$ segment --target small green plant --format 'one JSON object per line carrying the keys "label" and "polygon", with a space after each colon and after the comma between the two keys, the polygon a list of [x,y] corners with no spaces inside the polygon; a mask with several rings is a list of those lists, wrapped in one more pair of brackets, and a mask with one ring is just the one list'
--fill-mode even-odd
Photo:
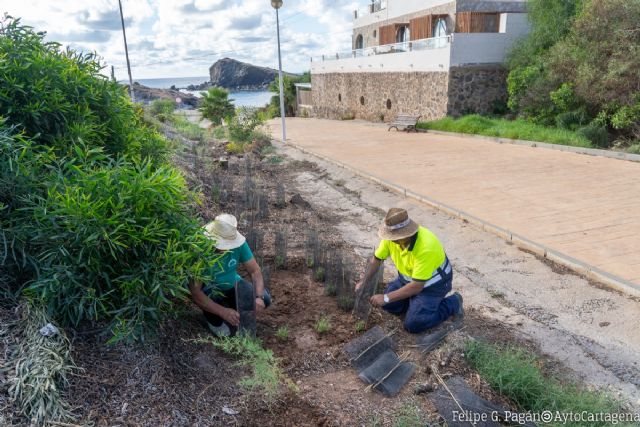
{"label": "small green plant", "polygon": [[273,155],[268,157],[268,162],[272,164],[281,164],[284,160],[281,156]]}
{"label": "small green plant", "polygon": [[328,296],[336,296],[337,291],[336,286],[332,283],[327,283],[325,287],[325,294]]}
{"label": "small green plant", "polygon": [[334,182],[336,186],[341,187],[343,187],[346,183],[347,182],[343,179],[339,179]]}
{"label": "small green plant", "polygon": [[332,326],[329,317],[325,315],[321,315],[314,325],[314,330],[319,334],[323,334],[331,330]]}
{"label": "small green plant", "polygon": [[261,148],[260,152],[261,156],[267,156],[271,154],[275,153],[276,150],[274,146],[269,144],[270,145],[265,145]]}
{"label": "small green plant", "polygon": [[225,128],[221,126],[218,126],[214,128],[212,132],[213,136],[216,140],[222,140],[226,138],[227,138],[227,132]]}
{"label": "small green plant", "polygon": [[[578,413],[585,411],[592,413],[615,413],[620,409],[621,405],[611,397],[605,393],[587,390],[576,385],[566,384],[557,379],[545,376],[542,371],[543,362],[533,354],[522,348],[514,346],[502,347],[476,340],[469,340],[466,345],[465,356],[473,368],[498,392],[511,399],[520,407],[528,411],[537,412],[547,411],[566,413]],[[599,426],[609,425],[602,422],[588,425]],[[571,423],[562,425],[580,426],[585,424]]]}
{"label": "small green plant", "polygon": [[245,152],[245,148],[244,144],[233,142],[231,142],[226,145],[225,150],[226,148],[227,153],[232,154],[241,154]]}
{"label": "small green plant", "polygon": [[348,113],[345,113],[339,118],[344,121],[350,120],[354,120],[355,118],[355,114],[351,112],[346,112]]}
{"label": "small green plant", "polygon": [[222,121],[234,117],[235,109],[232,102],[228,97],[230,92],[220,87],[212,87],[206,92],[201,92],[202,97],[198,109],[202,114],[202,116],[210,120],[215,125],[220,125]]}
{"label": "small green plant", "polygon": [[355,303],[355,302],[354,298],[348,295],[344,295],[338,298],[338,307],[342,310],[346,312],[353,310]]}
{"label": "small green plant", "polygon": [[297,391],[297,386],[286,375],[282,370],[278,361],[271,351],[262,347],[260,340],[244,335],[237,335],[233,337],[227,337],[222,339],[209,336],[199,338],[193,341],[200,343],[206,343],[210,344],[226,353],[240,358],[240,364],[251,367],[252,371],[252,375],[242,379],[239,384],[247,389],[261,391],[269,402],[274,401],[280,393],[280,385],[286,385],[290,390]]}
{"label": "small green plant", "polygon": [[238,109],[235,115],[226,120],[229,138],[232,142],[236,142],[246,144],[253,142],[256,137],[256,129],[264,123],[259,117],[256,111],[247,107],[243,107]]}
{"label": "small green plant", "polygon": [[276,332],[276,336],[279,340],[283,341],[287,341],[289,338],[289,329],[286,325],[278,328]]}
{"label": "small green plant", "polygon": [[162,122],[168,121],[171,117],[176,107],[176,103],[170,99],[156,99],[151,103],[150,108],[151,113],[159,120]]}
{"label": "small green plant", "polygon": [[319,267],[315,270],[314,275],[314,279],[318,282],[323,282],[325,279],[325,271],[323,267]]}
{"label": "small green plant", "polygon": [[393,416],[393,420],[392,427],[421,427],[425,425],[425,423],[421,416],[420,411],[417,405],[413,402],[409,403],[406,403],[398,409],[394,411]]}
{"label": "small green plant", "polygon": [[363,321],[358,321],[355,325],[355,331],[358,333],[363,332],[366,328],[366,323]]}
{"label": "small green plant", "polygon": [[284,257],[280,255],[278,255],[274,257],[274,262],[276,269],[284,267]]}
{"label": "small green plant", "polygon": [[309,268],[313,268],[314,264],[314,258],[312,255],[307,257],[307,267]]}
{"label": "small green plant", "polygon": [[181,113],[171,114],[168,120],[177,132],[186,138],[190,140],[201,142],[206,141],[208,134],[207,130],[203,129],[196,123],[191,122],[185,115]]}

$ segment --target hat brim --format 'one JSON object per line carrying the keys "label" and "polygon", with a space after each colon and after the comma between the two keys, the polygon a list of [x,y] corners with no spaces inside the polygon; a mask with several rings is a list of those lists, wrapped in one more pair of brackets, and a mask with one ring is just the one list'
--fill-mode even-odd
{"label": "hat brim", "polygon": [[235,239],[231,240],[222,238],[222,237],[216,235],[216,234],[205,231],[205,234],[211,239],[215,240],[215,245],[217,249],[222,250],[230,250],[235,249],[241,246],[246,242],[246,238],[238,232]]}
{"label": "hat brim", "polygon": [[378,235],[381,239],[393,241],[398,240],[404,239],[412,236],[419,231],[419,224],[410,219],[410,223],[406,226],[396,230],[389,230],[384,224],[379,227],[378,231]]}

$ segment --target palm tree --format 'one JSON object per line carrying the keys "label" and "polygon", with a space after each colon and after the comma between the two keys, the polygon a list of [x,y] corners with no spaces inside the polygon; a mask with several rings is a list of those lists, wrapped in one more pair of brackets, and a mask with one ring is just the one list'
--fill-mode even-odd
{"label": "palm tree", "polygon": [[198,110],[202,113],[203,117],[212,121],[214,125],[220,125],[223,119],[231,117],[235,114],[235,108],[232,102],[233,100],[228,98],[230,92],[220,87],[212,87],[206,92],[201,92],[202,98]]}

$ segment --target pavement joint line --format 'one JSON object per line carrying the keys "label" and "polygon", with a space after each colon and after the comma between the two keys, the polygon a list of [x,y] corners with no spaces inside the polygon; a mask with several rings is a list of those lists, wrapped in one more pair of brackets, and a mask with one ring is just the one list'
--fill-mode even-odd
{"label": "pavement joint line", "polygon": [[498,137],[494,137],[483,135],[444,131],[427,129],[419,129],[419,132],[459,137],[468,137],[501,144],[507,144],[537,148],[541,148],[592,156],[609,158],[634,162],[640,162],[640,155],[630,153],[583,147],[579,147],[559,144],[554,144],[542,142]]}
{"label": "pavement joint line", "polygon": [[512,243],[518,247],[539,256],[566,267],[575,272],[615,290],[629,295],[640,296],[640,285],[624,279],[584,262],[531,240],[509,230],[490,223],[482,219],[442,203],[427,196],[419,194],[384,179],[350,166],[321,154],[316,153],[289,140],[285,144],[305,153],[342,168],[356,175],[378,184],[400,195],[417,201],[454,217],[459,218],[475,225],[481,229]]}

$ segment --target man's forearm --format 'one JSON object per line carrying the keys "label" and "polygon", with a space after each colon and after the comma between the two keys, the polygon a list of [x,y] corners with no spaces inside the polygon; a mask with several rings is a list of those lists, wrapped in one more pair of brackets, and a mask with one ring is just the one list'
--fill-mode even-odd
{"label": "man's forearm", "polygon": [[216,315],[221,315],[224,307],[216,303],[200,290],[193,290],[192,293],[192,298],[195,303],[203,310]]}
{"label": "man's forearm", "polygon": [[424,287],[424,283],[416,282],[412,281],[398,289],[387,294],[390,302],[398,301],[406,299],[411,297],[421,292]]}
{"label": "man's forearm", "polygon": [[251,274],[251,278],[253,283],[255,287],[256,297],[259,297],[264,296],[264,281],[263,276],[260,270],[257,271]]}

